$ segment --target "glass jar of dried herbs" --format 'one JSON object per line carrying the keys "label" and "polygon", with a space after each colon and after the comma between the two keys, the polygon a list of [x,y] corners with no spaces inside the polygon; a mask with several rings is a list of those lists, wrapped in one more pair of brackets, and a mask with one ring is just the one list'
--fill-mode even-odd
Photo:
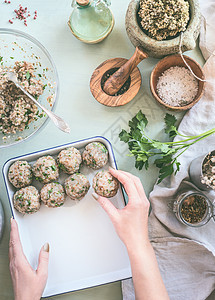
{"label": "glass jar of dried herbs", "polygon": [[175,214],[178,220],[184,224],[193,227],[199,227],[204,225],[207,224],[212,217],[214,218],[214,207],[211,201],[202,193],[194,190],[190,190],[190,191],[183,192],[179,195],[177,197],[173,205],[173,211]]}

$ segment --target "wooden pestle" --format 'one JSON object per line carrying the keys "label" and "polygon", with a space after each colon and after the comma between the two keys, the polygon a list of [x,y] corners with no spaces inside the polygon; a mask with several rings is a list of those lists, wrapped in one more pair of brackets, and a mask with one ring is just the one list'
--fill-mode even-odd
{"label": "wooden pestle", "polygon": [[105,93],[112,96],[116,94],[118,92],[128,79],[130,75],[137,65],[144,59],[148,57],[147,53],[144,52],[140,47],[136,47],[135,53],[133,55],[126,63],[111,76],[107,80],[104,85],[103,89]]}

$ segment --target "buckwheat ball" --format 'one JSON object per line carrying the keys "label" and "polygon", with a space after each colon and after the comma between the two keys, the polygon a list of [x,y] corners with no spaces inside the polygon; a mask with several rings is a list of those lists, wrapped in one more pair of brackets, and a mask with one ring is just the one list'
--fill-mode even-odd
{"label": "buckwheat ball", "polygon": [[60,169],[62,169],[65,173],[69,174],[73,174],[79,171],[82,160],[81,154],[79,150],[73,147],[69,147],[68,149],[65,149],[60,152],[57,159],[58,164]]}
{"label": "buckwheat ball", "polygon": [[119,187],[119,183],[117,179],[111,175],[111,173],[107,171],[99,171],[95,176],[93,179],[93,187],[96,193],[101,196],[109,198],[115,196],[117,192]]}
{"label": "buckwheat ball", "polygon": [[31,184],[33,179],[33,175],[31,166],[29,165],[27,161],[15,161],[10,167],[8,173],[8,178],[12,185],[17,188],[21,188],[27,186]]}
{"label": "buckwheat ball", "polygon": [[90,184],[87,178],[83,174],[79,173],[75,173],[67,178],[65,181],[65,189],[66,193],[71,199],[76,200],[81,200],[87,193],[90,187]]}
{"label": "buckwheat ball", "polygon": [[106,165],[108,161],[108,151],[107,149],[102,143],[98,142],[92,142],[87,145],[83,153],[83,162],[89,167],[93,169],[99,169]]}
{"label": "buckwheat ball", "polygon": [[40,198],[38,190],[35,187],[31,186],[27,186],[29,187],[22,188],[15,193],[13,198],[14,208],[18,211],[23,214],[31,214],[37,212],[40,208]]}
{"label": "buckwheat ball", "polygon": [[45,184],[56,180],[59,176],[59,169],[55,160],[52,156],[48,155],[49,156],[44,156],[39,158],[35,163],[33,166],[33,173],[36,179]]}
{"label": "buckwheat ball", "polygon": [[56,182],[52,182],[54,183],[49,183],[43,186],[43,187],[40,192],[40,196],[43,203],[48,207],[54,208],[55,207],[59,207],[63,205],[65,200],[65,194],[63,186],[60,183]]}

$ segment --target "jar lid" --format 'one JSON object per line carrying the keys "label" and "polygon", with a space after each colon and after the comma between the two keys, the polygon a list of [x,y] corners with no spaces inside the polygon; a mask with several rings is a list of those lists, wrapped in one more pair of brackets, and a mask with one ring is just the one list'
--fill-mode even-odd
{"label": "jar lid", "polygon": [[77,4],[81,6],[87,6],[90,2],[90,0],[76,0]]}

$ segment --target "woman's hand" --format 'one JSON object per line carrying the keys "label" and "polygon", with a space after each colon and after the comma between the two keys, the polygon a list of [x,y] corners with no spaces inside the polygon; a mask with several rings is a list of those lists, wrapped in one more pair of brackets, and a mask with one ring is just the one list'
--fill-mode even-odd
{"label": "woman's hand", "polygon": [[10,271],[13,283],[14,293],[15,300],[29,300],[27,299],[35,300],[39,300],[41,297],[47,281],[48,273],[49,249],[49,244],[45,244],[42,248],[39,255],[39,260],[38,267],[36,271],[32,269],[25,256],[23,252],[22,246],[20,241],[17,223],[14,219],[11,219],[11,229],[9,249]]}
{"label": "woman's hand", "polygon": [[109,169],[110,173],[122,183],[129,198],[128,203],[123,209],[117,209],[107,198],[101,197],[94,193],[93,195],[107,213],[109,216],[114,226],[116,231],[120,238],[126,246],[128,250],[135,247],[136,249],[141,245],[149,243],[148,234],[148,216],[150,204],[145,194],[143,187],[139,178],[133,175],[126,172],[112,169]]}
{"label": "woman's hand", "polygon": [[163,282],[161,276],[153,249],[148,238],[148,222],[149,202],[145,195],[140,179],[126,172],[109,169],[110,173],[122,183],[129,198],[128,203],[122,210],[118,209],[106,198],[93,194],[94,198],[100,203],[109,216],[121,240],[123,241],[127,248],[131,266],[133,282],[135,291],[135,299],[138,300],[169,300],[169,298]]}

